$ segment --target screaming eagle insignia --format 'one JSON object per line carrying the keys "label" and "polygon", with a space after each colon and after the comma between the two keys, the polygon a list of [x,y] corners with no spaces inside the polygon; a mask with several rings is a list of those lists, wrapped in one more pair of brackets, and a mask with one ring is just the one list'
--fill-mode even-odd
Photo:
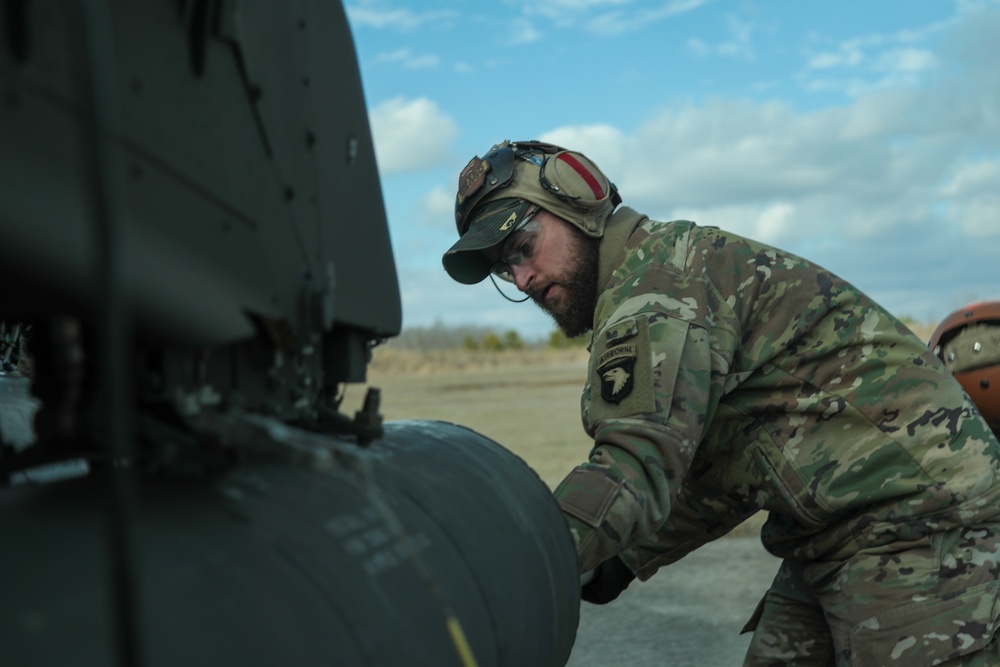
{"label": "screaming eagle insignia", "polygon": [[636,350],[634,345],[620,345],[601,355],[598,361],[598,373],[601,389],[601,395],[604,400],[611,403],[618,404],[631,393],[634,383],[634,367],[636,356]]}
{"label": "screaming eagle insignia", "polygon": [[609,392],[613,397],[620,394],[631,377],[630,373],[621,367],[616,367],[604,373],[601,380],[612,383]]}

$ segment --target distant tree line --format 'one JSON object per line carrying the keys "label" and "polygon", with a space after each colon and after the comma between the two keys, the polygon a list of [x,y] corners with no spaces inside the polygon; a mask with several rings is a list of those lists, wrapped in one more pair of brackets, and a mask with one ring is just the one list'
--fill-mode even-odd
{"label": "distant tree line", "polygon": [[[388,340],[385,345],[389,348],[422,352],[431,351],[452,351],[456,350],[497,352],[523,350],[557,349],[556,350],[583,348],[589,344],[590,338],[589,334],[570,339],[557,329],[552,330],[546,337],[535,339],[525,339],[515,330],[499,331],[489,327],[474,325],[446,325],[437,323],[430,326],[404,328],[399,335]],[[915,318],[905,315],[899,318],[906,325],[912,328],[921,324]]]}
{"label": "distant tree line", "polygon": [[488,331],[482,337],[467,336],[463,342],[463,348],[467,350],[481,350],[495,352],[507,350],[520,350],[526,347],[524,342],[515,330],[509,330],[500,335],[492,331]]}
{"label": "distant tree line", "polygon": [[589,341],[589,336],[569,339],[557,329],[551,332],[546,339],[526,340],[515,330],[498,331],[488,327],[473,325],[457,325],[448,326],[437,323],[431,326],[404,328],[400,334],[386,342],[386,347],[404,350],[424,351],[445,350],[460,350],[497,352],[530,349],[567,349],[586,346]]}

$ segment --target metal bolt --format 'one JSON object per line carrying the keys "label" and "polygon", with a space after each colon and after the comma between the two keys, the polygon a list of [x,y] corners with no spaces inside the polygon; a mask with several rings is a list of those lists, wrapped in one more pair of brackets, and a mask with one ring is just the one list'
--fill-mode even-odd
{"label": "metal bolt", "polygon": [[348,139],[347,148],[347,163],[350,164],[354,163],[358,156],[359,152],[359,140],[357,136],[352,134]]}

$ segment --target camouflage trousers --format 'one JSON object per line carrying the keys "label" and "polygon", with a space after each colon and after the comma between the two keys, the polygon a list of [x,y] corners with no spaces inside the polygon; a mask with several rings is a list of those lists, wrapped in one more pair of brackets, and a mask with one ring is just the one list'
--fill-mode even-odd
{"label": "camouflage trousers", "polygon": [[946,667],[1000,665],[1000,639],[992,640],[1000,618],[1000,524],[936,534],[881,553],[861,552],[841,563],[784,561],[775,579],[744,631],[754,631],[744,665],[750,667],[789,665],[873,667],[888,665],[907,667],[942,665]]}

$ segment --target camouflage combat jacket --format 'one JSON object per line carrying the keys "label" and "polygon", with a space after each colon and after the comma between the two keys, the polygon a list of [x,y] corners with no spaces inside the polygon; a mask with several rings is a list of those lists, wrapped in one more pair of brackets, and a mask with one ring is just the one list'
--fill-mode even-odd
{"label": "camouflage combat jacket", "polygon": [[997,520],[1000,485],[1000,446],[958,383],[913,333],[856,288],[818,266],[789,253],[722,230],[685,221],[656,222],[623,207],[610,221],[601,249],[599,284],[605,286],[597,302],[587,381],[582,398],[583,424],[595,441],[589,460],[572,471],[555,491],[576,540],[583,572],[618,553],[641,580],[702,544],[724,534],[760,509],[770,512],[761,535],[766,548],[780,558],[839,560],[862,550],[887,550],[932,532]]}

